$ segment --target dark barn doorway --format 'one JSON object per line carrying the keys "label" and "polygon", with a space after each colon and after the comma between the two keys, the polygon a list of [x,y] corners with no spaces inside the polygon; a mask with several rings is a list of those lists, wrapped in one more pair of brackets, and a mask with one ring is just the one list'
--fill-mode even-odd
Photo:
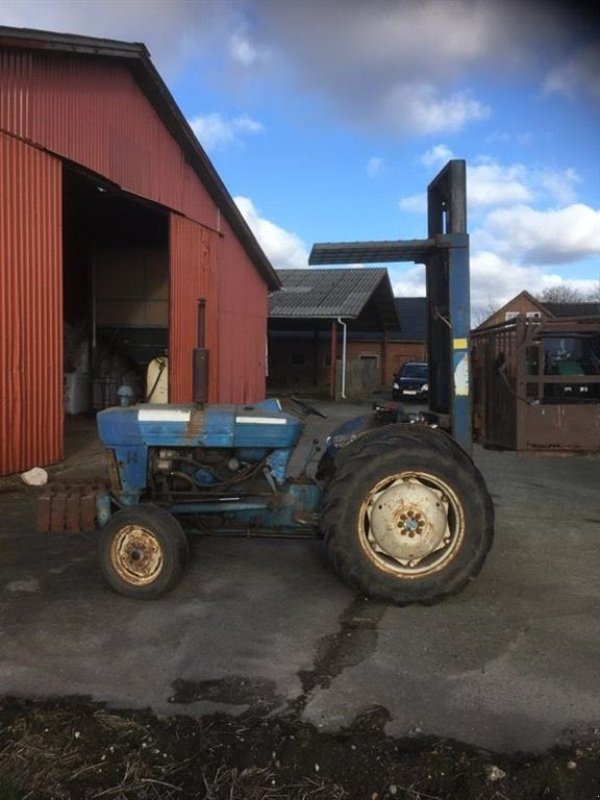
{"label": "dark barn doorway", "polygon": [[169,334],[169,259],[168,214],[160,207],[126,194],[90,174],[65,165],[63,185],[63,274],[64,362],[63,375],[65,420],[67,424],[83,414],[89,416],[108,406],[147,400],[147,373],[150,362],[166,353]]}

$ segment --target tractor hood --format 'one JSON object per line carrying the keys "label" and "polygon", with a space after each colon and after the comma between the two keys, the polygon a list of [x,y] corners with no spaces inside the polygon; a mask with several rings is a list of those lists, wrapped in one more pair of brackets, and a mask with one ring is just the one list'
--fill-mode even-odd
{"label": "tractor hood", "polygon": [[125,408],[117,407],[104,410],[97,415],[98,436],[106,447],[135,446],[241,448],[255,447],[273,449],[291,448],[298,442],[303,426],[301,420],[291,414],[282,411],[278,400],[268,400],[251,406],[219,405],[208,405],[201,408],[195,405],[145,404]]}

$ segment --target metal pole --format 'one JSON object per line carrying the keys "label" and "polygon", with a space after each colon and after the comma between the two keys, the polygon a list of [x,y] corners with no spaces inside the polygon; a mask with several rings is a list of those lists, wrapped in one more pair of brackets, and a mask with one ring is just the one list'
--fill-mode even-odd
{"label": "metal pole", "polygon": [[331,328],[331,340],[330,351],[331,363],[330,372],[331,380],[330,393],[331,399],[335,401],[336,397],[336,371],[337,349],[337,330],[336,321],[332,319]]}
{"label": "metal pole", "polygon": [[346,399],[346,357],[347,335],[347,324],[343,322],[342,318],[338,318],[337,321],[339,324],[343,326],[342,357],[342,368],[341,391],[341,399]]}

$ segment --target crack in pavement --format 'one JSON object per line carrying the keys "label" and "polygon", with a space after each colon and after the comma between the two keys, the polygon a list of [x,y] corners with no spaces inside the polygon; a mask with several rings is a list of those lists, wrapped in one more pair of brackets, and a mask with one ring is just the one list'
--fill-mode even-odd
{"label": "crack in pavement", "polygon": [[[327,689],[347,668],[357,666],[368,658],[375,650],[378,639],[378,625],[388,607],[387,604],[375,602],[359,596],[338,617],[338,630],[321,638],[317,643],[312,669],[298,671],[303,693],[292,699],[286,700],[277,694],[274,681],[261,678],[252,678],[233,676],[197,681],[178,679],[172,682],[173,694],[167,700],[174,704],[188,704],[199,701],[208,701],[232,705],[244,705],[270,713],[277,709],[284,715],[299,719],[316,689]],[[378,706],[361,712],[357,718],[357,723],[371,729],[382,729],[390,717],[388,710]]]}

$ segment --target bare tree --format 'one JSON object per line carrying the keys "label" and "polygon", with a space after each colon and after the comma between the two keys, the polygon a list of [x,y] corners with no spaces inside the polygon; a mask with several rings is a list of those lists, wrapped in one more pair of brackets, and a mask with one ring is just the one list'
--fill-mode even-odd
{"label": "bare tree", "polygon": [[482,324],[496,312],[500,306],[490,298],[488,298],[487,304],[476,308],[471,315],[472,323],[475,327],[477,327]]}
{"label": "bare tree", "polygon": [[596,285],[588,294],[586,298],[590,301],[600,302],[600,281],[599,279]]}
{"label": "bare tree", "polygon": [[537,295],[536,299],[543,303],[561,303],[582,302],[586,299],[580,291],[566,284],[562,284],[558,286],[547,288]]}

